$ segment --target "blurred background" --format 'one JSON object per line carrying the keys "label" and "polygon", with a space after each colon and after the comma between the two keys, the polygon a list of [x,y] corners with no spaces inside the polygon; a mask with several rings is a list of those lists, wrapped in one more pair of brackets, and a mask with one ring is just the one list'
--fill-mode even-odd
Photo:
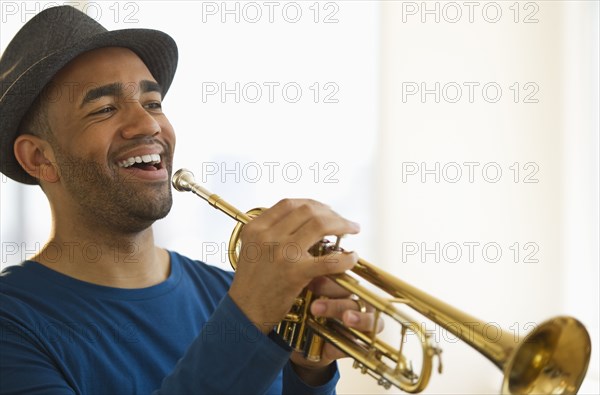
{"label": "blurred background", "polygon": [[[17,30],[40,10],[63,3],[74,5],[110,29],[147,28],[164,30],[178,42],[180,57],[177,75],[163,105],[178,135],[175,166],[192,169],[199,181],[241,209],[272,205],[284,197],[308,197],[323,201],[362,226],[360,235],[344,238],[344,246],[405,281],[481,319],[492,329],[502,328],[512,335],[522,335],[546,319],[561,314],[574,315],[586,325],[592,337],[592,360],[580,394],[600,393],[598,348],[599,318],[598,174],[599,146],[599,3],[595,1],[545,1],[139,1],[1,2],[0,51],[4,50]],[[193,196],[175,192],[172,214],[155,225],[158,244],[227,269],[226,243],[234,223]],[[2,268],[29,258],[44,245],[51,226],[47,201],[39,188],[20,185],[1,175],[1,216]],[[423,319],[418,320],[443,349],[444,374],[434,374],[425,394],[498,393],[503,375],[490,362],[452,335]],[[338,394],[401,393],[398,389],[385,390],[343,360]]]}

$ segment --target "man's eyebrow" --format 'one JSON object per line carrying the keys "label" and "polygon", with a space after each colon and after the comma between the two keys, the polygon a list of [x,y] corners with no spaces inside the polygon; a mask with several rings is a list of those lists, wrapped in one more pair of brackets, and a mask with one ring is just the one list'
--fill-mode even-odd
{"label": "man's eyebrow", "polygon": [[80,108],[89,103],[101,97],[106,96],[118,96],[122,94],[122,90],[123,86],[121,83],[117,82],[115,83],[109,84],[97,87],[90,90],[86,93],[81,103]]}
{"label": "man's eyebrow", "polygon": [[140,85],[141,93],[153,92],[157,92],[162,94],[163,91],[161,86],[156,82],[148,80],[141,80]]}
{"label": "man's eyebrow", "polygon": [[[80,108],[89,103],[94,101],[103,96],[111,96],[116,97],[125,95],[123,83],[118,82],[113,83],[97,87],[90,90],[86,93],[81,103]],[[156,92],[160,93],[162,96],[162,87],[156,82],[148,80],[142,80],[139,85],[141,93]]]}

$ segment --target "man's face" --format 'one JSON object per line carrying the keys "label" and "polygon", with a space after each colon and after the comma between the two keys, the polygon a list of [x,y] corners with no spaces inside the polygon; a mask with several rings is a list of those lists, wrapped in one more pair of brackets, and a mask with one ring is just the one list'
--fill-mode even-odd
{"label": "man's face", "polygon": [[48,103],[48,120],[53,138],[52,145],[60,172],[60,180],[70,204],[74,205],[77,215],[85,216],[105,226],[113,227],[128,232],[140,231],[168,213],[172,203],[170,180],[175,137],[173,129],[161,108],[161,97],[160,88],[146,66],[136,54],[126,48],[103,48],[83,54],[70,63],[57,74],[53,82],[49,97],[58,97]]}

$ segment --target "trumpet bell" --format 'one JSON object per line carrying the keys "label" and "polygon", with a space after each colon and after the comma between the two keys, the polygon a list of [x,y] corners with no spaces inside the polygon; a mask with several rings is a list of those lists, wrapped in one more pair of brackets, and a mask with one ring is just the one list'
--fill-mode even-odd
{"label": "trumpet bell", "polygon": [[576,394],[584,379],[591,353],[591,341],[588,333],[584,326],[574,318],[562,316],[545,321],[524,338],[505,364],[504,369],[504,377],[501,394]]}

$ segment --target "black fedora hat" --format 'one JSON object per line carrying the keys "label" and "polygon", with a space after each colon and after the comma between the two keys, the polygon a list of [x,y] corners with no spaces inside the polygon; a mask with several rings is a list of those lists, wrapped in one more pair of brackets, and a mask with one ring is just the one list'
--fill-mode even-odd
{"label": "black fedora hat", "polygon": [[22,27],[10,43],[0,59],[0,171],[16,181],[28,184],[38,184],[37,180],[24,171],[15,158],[13,148],[19,125],[34,101],[57,72],[72,60],[84,52],[105,47],[125,47],[135,52],[146,65],[163,90],[163,97],[171,84],[176,70],[178,55],[176,44],[171,37],[160,31],[145,29],[129,29],[109,31],[86,14],[70,6],[60,6],[46,9],[38,14]]}

